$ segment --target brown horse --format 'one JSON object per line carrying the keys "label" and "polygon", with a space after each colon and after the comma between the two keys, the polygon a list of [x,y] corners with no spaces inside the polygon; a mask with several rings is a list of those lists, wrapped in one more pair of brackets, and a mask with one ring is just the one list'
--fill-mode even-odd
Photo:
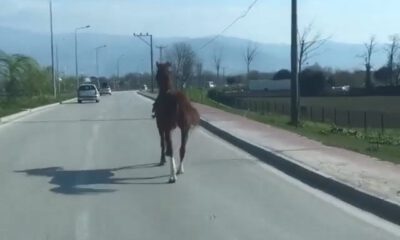
{"label": "brown horse", "polygon": [[[171,65],[168,63],[157,63],[157,71],[156,78],[159,88],[159,93],[153,107],[161,142],[161,156],[160,165],[164,165],[166,161],[165,157],[170,158],[170,177],[169,182],[174,183],[177,179],[176,174],[183,174],[184,171],[183,166],[183,162],[185,155],[187,142],[190,129],[198,124],[200,119],[198,111],[192,106],[189,100],[182,92],[173,90],[172,87],[171,75],[169,69]],[[180,161],[177,173],[176,171],[175,162],[173,155],[173,151],[171,135],[172,131],[178,126],[181,132]]]}

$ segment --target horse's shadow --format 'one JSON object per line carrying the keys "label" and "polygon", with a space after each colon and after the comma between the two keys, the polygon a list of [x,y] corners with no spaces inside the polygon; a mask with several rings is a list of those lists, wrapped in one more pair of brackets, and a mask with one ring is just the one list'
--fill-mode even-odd
{"label": "horse's shadow", "polygon": [[29,176],[39,176],[52,178],[49,182],[57,187],[51,188],[50,191],[62,194],[73,195],[94,194],[115,192],[115,189],[104,188],[82,187],[81,186],[95,185],[116,184],[166,184],[167,182],[163,182],[145,181],[148,180],[160,179],[169,176],[167,175],[163,175],[147,177],[116,178],[114,172],[124,170],[143,168],[149,168],[158,166],[159,165],[154,163],[152,164],[142,164],[117,168],[107,169],[81,170],[65,170],[61,167],[53,167],[33,169],[14,171],[18,173],[25,173]]}

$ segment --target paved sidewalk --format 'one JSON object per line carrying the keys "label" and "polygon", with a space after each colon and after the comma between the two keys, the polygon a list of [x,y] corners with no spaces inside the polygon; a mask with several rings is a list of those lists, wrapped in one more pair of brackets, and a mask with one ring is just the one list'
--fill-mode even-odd
{"label": "paved sidewalk", "polygon": [[218,128],[255,145],[265,148],[271,152],[278,154],[309,168],[342,182],[389,201],[400,204],[400,166],[389,162],[385,162],[371,157],[354,152],[338,148],[323,145],[319,142],[307,138],[288,131],[257,122],[252,120],[201,104],[194,104],[200,113],[202,119],[208,122]]}

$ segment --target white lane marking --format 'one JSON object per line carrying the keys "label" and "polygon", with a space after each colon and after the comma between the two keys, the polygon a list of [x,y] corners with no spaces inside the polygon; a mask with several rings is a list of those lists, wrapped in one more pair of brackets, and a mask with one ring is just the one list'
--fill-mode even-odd
{"label": "white lane marking", "polygon": [[90,137],[87,142],[86,146],[86,150],[84,160],[84,168],[86,169],[91,167],[91,163],[92,163],[94,159],[95,147],[95,141],[97,140],[99,133],[100,125],[98,124],[94,124],[91,129],[92,133]]}
{"label": "white lane marking", "polygon": [[[36,116],[51,110],[59,106],[53,106],[46,108],[42,109],[32,112],[26,114],[26,115],[19,117],[16,118],[9,121],[3,122],[0,123],[0,129],[11,126],[15,123],[19,122],[20,121],[28,121]],[[16,114],[18,114],[17,112]],[[7,117],[6,115],[5,117]]]}
{"label": "white lane marking", "polygon": [[245,152],[213,134],[206,130],[202,128],[198,131],[203,135],[217,141],[221,143],[232,151],[238,155],[242,155],[246,160],[254,162],[260,167],[272,173],[281,178],[287,182],[309,193],[326,202],[327,202],[349,214],[369,224],[379,228],[392,234],[396,236],[396,237],[400,237],[400,226],[399,226],[370,213],[357,208],[345,202],[317,189],[313,188],[294,178],[262,162],[258,159]]}
{"label": "white lane marking", "polygon": [[89,213],[86,211],[84,210],[80,212],[79,213],[75,222],[75,239],[78,240],[88,240],[90,236],[89,227],[89,220],[90,222]]}

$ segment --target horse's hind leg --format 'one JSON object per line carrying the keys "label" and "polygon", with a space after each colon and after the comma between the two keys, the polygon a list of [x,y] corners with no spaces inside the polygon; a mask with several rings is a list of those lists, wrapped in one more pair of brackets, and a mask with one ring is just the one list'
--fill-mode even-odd
{"label": "horse's hind leg", "polygon": [[167,146],[166,147],[166,155],[170,160],[170,176],[169,183],[174,183],[176,180],[177,179],[176,174],[176,170],[175,161],[173,156],[173,152],[171,134],[171,130],[165,132],[165,137]]}
{"label": "horse's hind leg", "polygon": [[184,160],[186,149],[187,140],[188,140],[189,129],[184,128],[182,129],[181,130],[181,139],[180,156],[180,163],[178,169],[177,174],[183,174],[184,172],[183,162]]}
{"label": "horse's hind leg", "polygon": [[165,135],[163,131],[159,129],[160,140],[161,150],[161,156],[159,165],[161,166],[165,164],[166,160],[165,159]]}

